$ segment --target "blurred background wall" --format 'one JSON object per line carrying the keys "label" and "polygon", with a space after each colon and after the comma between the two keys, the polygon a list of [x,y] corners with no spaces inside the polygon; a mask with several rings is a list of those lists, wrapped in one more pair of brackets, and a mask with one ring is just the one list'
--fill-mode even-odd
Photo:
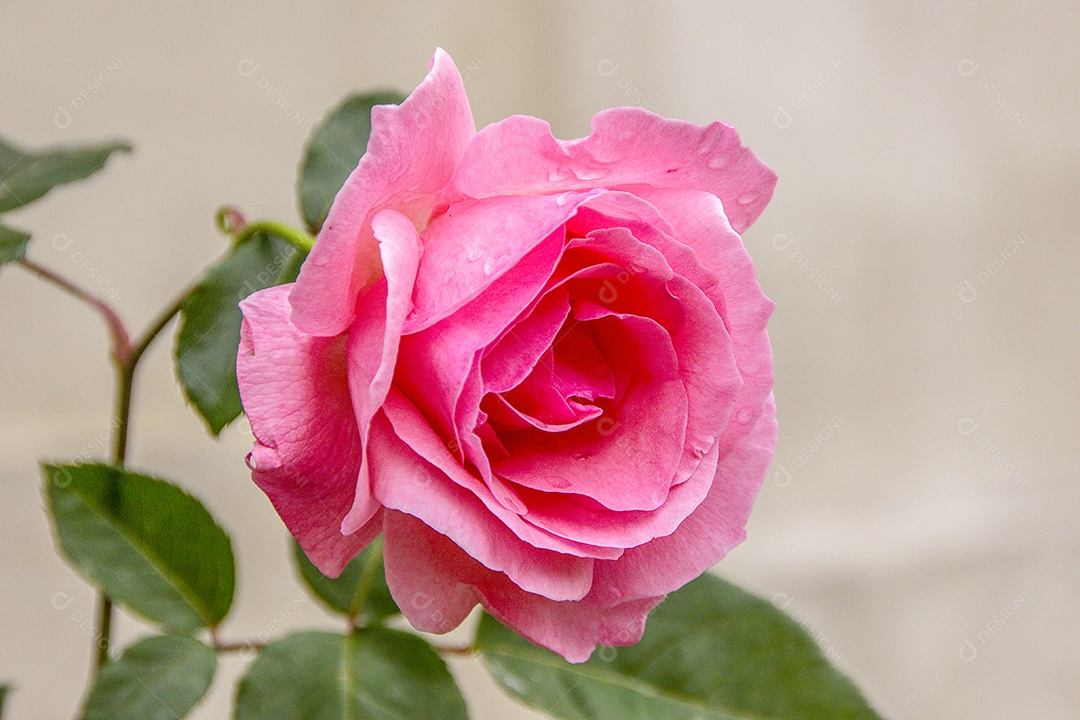
{"label": "blurred background wall", "polygon": [[[293,184],[301,148],[312,125],[350,89],[415,86],[436,45],[448,48],[462,70],[479,126],[518,112],[547,118],[561,137],[586,135],[592,113],[628,103],[699,123],[723,118],[781,175],[773,204],[745,237],[765,290],[778,304],[772,323],[781,441],[744,543],[717,570],[806,618],[882,713],[896,720],[1026,717],[1063,720],[1080,717],[1080,601],[1077,374],[1080,249],[1080,15],[1074,2],[634,2],[520,1],[257,3],[163,0],[143,3],[0,1],[0,133],[28,146],[118,136],[132,139],[138,150],[86,184],[64,188],[10,218],[36,235],[30,256],[79,281],[93,268],[136,328],[224,248],[211,220],[220,203],[236,203],[251,216],[297,220]],[[79,703],[89,664],[89,639],[76,618],[95,612],[92,591],[54,552],[39,493],[37,458],[70,459],[110,434],[111,375],[98,318],[15,267],[0,278],[0,675],[19,685],[9,704],[14,720],[70,716]],[[248,638],[288,614],[287,628],[336,625],[293,582],[283,527],[242,464],[251,436],[242,420],[213,442],[177,392],[165,339],[142,368],[132,441],[132,465],[176,478],[200,495],[232,531],[239,558],[239,593],[227,636]],[[473,660],[452,661],[477,719],[540,717],[503,698]],[[196,719],[224,718],[243,659],[233,657]],[[119,620],[121,643],[142,632],[135,620]],[[61,612],[49,600],[60,591],[75,599]]]}

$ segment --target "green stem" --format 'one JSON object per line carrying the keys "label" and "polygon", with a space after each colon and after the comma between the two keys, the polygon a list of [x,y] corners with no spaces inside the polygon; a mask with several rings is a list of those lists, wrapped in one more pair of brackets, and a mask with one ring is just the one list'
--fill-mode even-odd
{"label": "green stem", "polygon": [[249,240],[258,233],[263,232],[274,234],[286,240],[298,249],[304,252],[310,252],[314,243],[314,237],[304,231],[276,221],[268,220],[260,220],[242,227],[234,236],[234,248]]}
{"label": "green stem", "polygon": [[[113,453],[113,463],[120,468],[126,464],[134,383],[137,365],[148,348],[170,322],[180,311],[185,301],[195,287],[194,283],[186,289],[155,318],[144,332],[134,343],[127,346],[127,351],[121,356],[114,352],[117,362],[117,391],[114,412],[116,431]],[[113,607],[111,598],[102,591],[99,595],[99,609],[97,633],[98,647],[95,663],[95,675],[109,661]]]}
{"label": "green stem", "polygon": [[354,628],[359,626],[359,616],[363,609],[364,603],[376,580],[383,569],[382,544],[383,538],[380,534],[371,544],[371,550],[366,560],[358,583],[347,609],[347,615],[351,624]]}

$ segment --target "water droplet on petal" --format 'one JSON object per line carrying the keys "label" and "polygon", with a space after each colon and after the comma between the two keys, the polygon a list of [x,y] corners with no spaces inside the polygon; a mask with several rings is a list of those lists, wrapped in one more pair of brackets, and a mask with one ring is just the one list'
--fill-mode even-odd
{"label": "water droplet on petal", "polygon": [[574,171],[574,175],[579,179],[585,181],[592,181],[600,179],[609,175],[610,171],[606,169],[582,168]]}
{"label": "water droplet on petal", "polygon": [[632,263],[628,268],[631,274],[639,274],[645,271],[644,267],[636,263]]}
{"label": "water droplet on petal", "polygon": [[549,483],[557,489],[564,490],[570,488],[572,484],[569,480],[559,476],[554,476],[549,479]]}
{"label": "water droplet on petal", "polygon": [[573,195],[572,193],[564,193],[556,197],[556,204],[561,207],[566,205],[570,200]]}
{"label": "water droplet on petal", "polygon": [[748,205],[754,202],[760,197],[760,193],[756,192],[748,192],[739,196],[737,200],[738,204],[743,205]]}
{"label": "water droplet on petal", "polygon": [[718,170],[723,168],[729,164],[730,158],[724,154],[716,154],[709,157],[706,163],[709,168],[714,170]]}
{"label": "water droplet on petal", "polygon": [[311,262],[316,266],[321,267],[327,265],[330,259],[324,254],[320,253],[311,258]]}
{"label": "water droplet on petal", "polygon": [[484,261],[483,267],[483,272],[485,276],[490,276],[493,272],[493,261],[489,258]]}
{"label": "water droplet on petal", "polygon": [[549,170],[548,177],[549,182],[561,182],[567,180],[571,174],[568,170],[559,167],[555,167]]}
{"label": "water droplet on petal", "polygon": [[466,256],[467,261],[471,262],[475,262],[485,255],[484,250],[478,247],[474,247],[469,250]]}

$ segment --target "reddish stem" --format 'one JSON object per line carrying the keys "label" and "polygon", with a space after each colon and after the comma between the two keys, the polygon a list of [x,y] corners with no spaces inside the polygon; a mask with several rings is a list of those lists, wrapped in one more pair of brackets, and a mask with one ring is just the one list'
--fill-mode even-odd
{"label": "reddish stem", "polygon": [[27,258],[23,258],[18,261],[24,268],[59,287],[90,306],[100,314],[104,320],[110,335],[112,355],[120,367],[124,367],[128,363],[132,350],[132,345],[125,325],[115,310],[103,300],[90,294],[70,281],[45,267]]}

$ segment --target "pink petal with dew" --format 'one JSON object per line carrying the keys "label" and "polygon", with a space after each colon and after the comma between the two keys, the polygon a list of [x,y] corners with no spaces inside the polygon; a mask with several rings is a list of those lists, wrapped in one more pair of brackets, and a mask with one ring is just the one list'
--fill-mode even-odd
{"label": "pink petal with dew", "polygon": [[672,225],[679,240],[693,249],[703,264],[720,279],[718,287],[705,291],[719,308],[732,343],[732,350],[743,384],[732,408],[728,425],[721,438],[721,455],[732,448],[755,427],[773,387],[773,368],[771,347],[766,327],[775,305],[766,297],[757,281],[754,266],[741,238],[727,221],[719,201],[708,193],[652,190],[642,194]]}
{"label": "pink petal with dew", "polygon": [[476,130],[461,77],[449,55],[439,48],[433,57],[427,77],[400,106],[383,105],[372,108],[370,136],[365,154],[337,195],[308,260],[304,264],[292,293],[293,321],[300,330],[312,335],[329,336],[340,334],[353,324],[357,297],[381,277],[378,249],[370,224],[375,214],[384,207],[401,211],[419,227],[423,227]]}
{"label": "pink petal with dew", "polygon": [[640,108],[621,107],[602,111],[591,119],[592,135],[577,140],[556,140],[546,122],[529,116],[513,116],[483,128],[469,146],[452,178],[451,197],[485,198],[491,196],[545,194],[594,188],[632,189],[637,186],[706,191],[720,198],[736,231],[742,232],[761,214],[771,197],[777,175],[740,141],[733,127],[717,121],[707,126],[665,118]]}
{"label": "pink petal with dew", "polygon": [[775,404],[770,396],[757,423],[749,435],[742,438],[737,446],[720,459],[708,496],[673,533],[627,551],[618,561],[597,561],[594,571],[594,585],[590,598],[601,604],[617,604],[673,591],[695,578],[720,560],[745,538],[745,525],[774,453],[777,439]]}
{"label": "pink petal with dew", "polygon": [[418,332],[444,319],[484,293],[506,273],[513,270],[529,253],[546,239],[558,233],[579,207],[597,193],[569,193],[558,196],[518,197],[494,197],[478,202],[469,200],[450,206],[423,231],[425,251],[418,273],[414,310],[405,327],[406,334]]}

